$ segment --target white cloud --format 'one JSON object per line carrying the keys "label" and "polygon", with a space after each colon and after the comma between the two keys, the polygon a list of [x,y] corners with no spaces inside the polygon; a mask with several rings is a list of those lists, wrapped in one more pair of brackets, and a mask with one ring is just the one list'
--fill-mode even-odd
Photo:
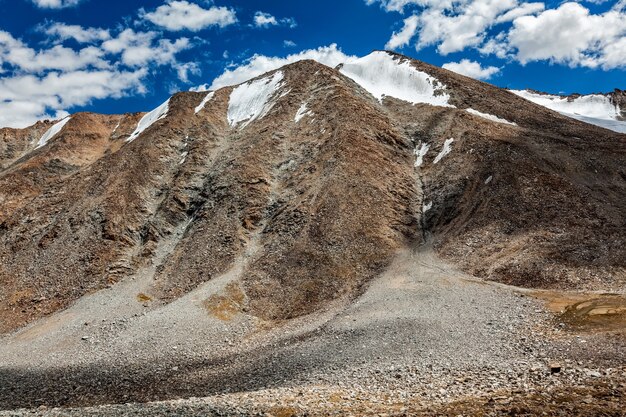
{"label": "white cloud", "polygon": [[197,63],[193,62],[188,62],[186,63],[178,64],[174,64],[173,66],[177,73],[179,80],[185,83],[189,82],[189,74],[196,75],[200,75],[201,73],[200,67]]}
{"label": "white cloud", "polygon": [[27,126],[38,120],[46,118],[58,118],[67,115],[65,108],[86,105],[93,100],[111,97],[118,98],[132,92],[145,93],[141,80],[148,73],[144,68],[133,72],[108,70],[96,71],[74,71],[62,73],[52,72],[43,77],[29,75],[0,78],[0,95],[3,99],[0,103],[0,126],[14,127],[19,128]]}
{"label": "white cloud", "polygon": [[93,67],[102,68],[108,65],[103,59],[104,54],[99,48],[93,47],[87,47],[77,51],[60,45],[56,45],[51,48],[38,51],[27,46],[21,41],[16,39],[8,32],[0,31],[0,60],[4,63],[20,69],[20,70],[32,72],[40,72],[48,70],[64,70],[68,71],[75,70],[92,66]]}
{"label": "white cloud", "polygon": [[284,26],[288,26],[290,28],[296,28],[298,25],[295,19],[293,18],[284,18],[280,21]]}
{"label": "white cloud", "polygon": [[[137,32],[132,29],[125,29],[113,36],[106,30],[54,23],[46,27],[41,27],[40,31],[52,37],[57,44],[36,50],[8,33],[0,30],[0,58],[2,77],[0,81],[0,126],[25,127],[43,118],[58,118],[67,114],[67,110],[77,106],[84,106],[98,99],[122,97],[129,94],[145,93],[144,81],[148,74],[153,74],[161,66],[171,67],[182,82],[188,82],[190,74],[199,75],[199,66],[195,63],[179,63],[176,56],[181,51],[193,46],[188,38],[164,39],[156,32]],[[63,45],[64,40],[72,39],[80,43],[92,43],[88,46],[75,49]]]}
{"label": "white cloud", "polygon": [[517,7],[514,8],[501,15],[497,18],[495,22],[496,24],[508,22],[515,20],[519,17],[536,14],[544,10],[545,6],[544,3],[535,2],[537,3],[523,3]]}
{"label": "white cloud", "polygon": [[526,16],[518,18],[513,22],[513,26],[508,35],[508,47],[514,51],[516,59],[523,63],[544,60],[576,66],[596,67],[600,66],[607,69],[626,66],[626,52],[623,47],[626,37],[626,13],[614,10],[601,14],[591,14],[588,9],[577,3],[565,3],[556,9],[545,11],[537,16]]}
{"label": "white cloud", "polygon": [[603,68],[607,69],[620,68],[626,68],[626,37],[622,37],[622,38],[606,46],[603,51],[603,55],[600,64]]}
{"label": "white cloud", "polygon": [[453,52],[457,52],[469,47],[478,47],[484,43],[487,30],[496,25],[511,21],[517,17],[539,12],[544,9],[544,3],[526,3],[519,0],[364,0],[368,4],[379,3],[386,11],[403,13],[407,8],[413,10],[412,16],[404,20],[404,26],[401,31],[393,34],[387,44],[388,49],[406,46],[414,36],[418,37],[415,46],[417,50],[430,46],[436,46],[439,53],[445,55]]}
{"label": "white cloud", "polygon": [[[208,88],[214,90],[225,86],[238,84],[260,75],[288,64],[302,60],[311,59],[319,62],[331,67],[334,67],[356,57],[346,55],[334,44],[330,45],[330,46],[307,50],[284,57],[270,57],[262,55],[255,55],[241,65],[228,69],[214,80]],[[202,91],[207,89],[206,85],[195,88]]]}
{"label": "white cloud", "polygon": [[517,6],[517,0],[473,0],[455,6],[451,9],[429,8],[419,15],[419,36],[416,46],[418,50],[427,46],[436,45],[438,52],[444,55],[449,53],[461,51],[468,47],[476,47],[483,43],[486,35],[486,29],[492,26],[500,15],[509,11]]}
{"label": "white cloud", "polygon": [[297,46],[295,42],[290,40],[284,40],[283,42],[283,46],[286,47],[293,47]]}
{"label": "white cloud", "polygon": [[459,1],[451,0],[365,0],[366,4],[371,5],[379,2],[386,11],[403,12],[405,7],[412,5],[423,7],[430,7],[449,8],[453,3]]}
{"label": "white cloud", "polygon": [[23,128],[32,125],[38,120],[46,120],[44,119],[58,120],[67,116],[69,112],[63,111],[48,111],[45,105],[41,103],[30,101],[11,101],[7,102],[0,102],[0,127]]}
{"label": "white cloud", "polygon": [[297,26],[297,22],[292,18],[286,18],[278,19],[274,16],[270,14],[261,11],[257,11],[254,16],[254,26],[258,28],[267,28],[273,26],[287,26],[291,28],[295,28]]}
{"label": "white cloud", "polygon": [[[416,50],[433,46],[442,55],[473,48],[484,54],[493,54],[499,58],[519,61],[523,64],[534,61],[546,61],[573,66],[608,69],[617,68],[626,68],[626,54],[624,47],[626,36],[626,0],[617,0],[606,12],[594,14],[586,7],[576,2],[565,2],[552,9],[546,10],[544,3],[519,0],[364,0],[368,5],[378,4],[388,12],[411,12],[411,17],[405,18],[402,31],[393,33],[386,46],[391,49],[407,46],[414,37]],[[601,0],[593,0],[592,3],[605,3]]]}
{"label": "white cloud", "polygon": [[55,22],[42,29],[46,34],[61,42],[72,39],[80,43],[92,43],[106,40],[110,38],[110,34],[109,30],[94,28],[84,28],[78,25],[69,25],[62,23]]}
{"label": "white cloud", "polygon": [[478,49],[481,54],[487,55],[492,54],[501,59],[509,58],[512,59],[514,58],[510,52],[510,50],[506,40],[506,32],[501,32],[494,37],[488,40]]}
{"label": "white cloud", "polygon": [[156,32],[137,32],[130,28],[122,31],[114,38],[107,40],[102,44],[102,48],[108,52],[118,54],[123,52],[131,48],[136,47],[149,46],[156,36]]}
{"label": "white cloud", "polygon": [[31,75],[18,76],[10,78],[4,78],[0,80],[0,95],[7,100],[23,101],[25,96],[32,97],[44,97],[43,102],[48,105],[70,106],[83,105],[94,99],[110,97],[121,97],[123,91],[132,88],[143,91],[140,81],[142,76],[146,73],[145,68],[134,72],[126,71],[75,71],[63,73],[52,72],[41,78]]}
{"label": "white cloud", "polygon": [[618,0],[612,8],[612,10],[617,11],[626,11],[626,0]]}
{"label": "white cloud", "polygon": [[386,45],[386,48],[393,49],[399,48],[407,45],[416,33],[419,22],[419,16],[413,15],[404,20],[404,25],[401,31],[394,33]]}
{"label": "white cloud", "polygon": [[270,14],[259,11],[257,11],[254,16],[254,20],[255,26],[260,27],[266,27],[271,26],[278,25],[278,22],[276,18]]}
{"label": "white cloud", "polygon": [[41,8],[59,9],[64,8],[77,6],[83,0],[31,0],[35,5]]}
{"label": "white cloud", "polygon": [[443,65],[443,68],[469,77],[481,80],[486,80],[490,78],[494,75],[500,72],[500,68],[494,66],[482,67],[480,63],[475,61],[471,61],[467,59],[463,59],[458,62],[450,62]]}
{"label": "white cloud", "polygon": [[159,65],[171,64],[176,62],[175,55],[179,52],[189,48],[192,46],[188,38],[180,38],[174,41],[167,39],[157,39],[159,35],[155,32],[136,32],[132,29],[125,29],[116,37],[105,41],[102,45],[102,49],[110,53],[117,54],[121,54],[121,62],[127,66],[136,67],[142,66],[148,63],[155,63]]}
{"label": "white cloud", "polygon": [[213,6],[207,9],[202,8],[196,4],[183,0],[169,0],[166,4],[159,6],[155,11],[147,13],[143,10],[139,13],[142,17],[156,25],[164,28],[170,31],[178,31],[182,30],[199,31],[214,26],[218,26],[222,28],[233,24],[237,22],[235,11],[226,7],[219,7]]}

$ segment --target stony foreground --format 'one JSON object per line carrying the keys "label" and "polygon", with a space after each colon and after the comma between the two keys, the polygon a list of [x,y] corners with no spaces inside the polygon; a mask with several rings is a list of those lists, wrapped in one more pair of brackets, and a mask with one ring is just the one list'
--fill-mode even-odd
{"label": "stony foreground", "polygon": [[[145,324],[165,311],[157,306],[140,315],[127,317],[122,328],[104,334],[93,325],[61,326],[45,343],[20,340],[20,333],[6,341],[5,358],[11,357],[11,367],[3,366],[0,404],[4,409],[34,408],[6,413],[2,415],[274,415],[519,415],[622,416],[626,390],[626,342],[619,296],[591,294],[536,293],[473,279],[441,261],[428,247],[399,254],[389,270],[378,279],[357,300],[326,313],[326,319],[301,321],[295,329],[287,326],[259,329],[237,336],[231,333],[229,343],[214,345],[218,334],[196,333],[185,330],[193,324],[178,315],[176,332],[192,335],[192,340],[171,346],[172,333],[157,334]],[[246,320],[238,315],[229,319],[213,317],[199,327],[217,332],[220,326],[233,329]],[[133,355],[123,360],[122,349],[129,349],[132,334],[138,344],[150,339],[150,349],[130,349]],[[55,346],[64,345],[63,355],[55,356]],[[21,334],[22,339],[37,329],[33,326]],[[272,339],[263,339],[266,333],[278,332]],[[67,314],[80,315],[77,306]],[[213,315],[200,304],[206,317]]]}
{"label": "stony foreground", "polygon": [[[331,387],[323,385],[265,390],[247,393],[226,394],[204,398],[195,398],[143,404],[132,403],[84,408],[52,409],[42,406],[37,409],[8,412],[0,412],[1,416],[26,416],[30,415],[53,416],[156,416],[165,415],[188,416],[313,416],[317,415],[358,416],[384,416],[429,415],[452,416],[531,415],[568,416],[625,416],[624,402],[626,397],[626,369],[601,372],[597,370],[574,368],[557,375],[538,369],[533,375],[515,376],[525,386],[512,390],[508,387],[478,390],[471,382],[472,376],[466,374],[450,386],[451,390],[415,391],[415,384],[399,377],[394,389],[373,389],[356,385],[351,388]],[[484,374],[473,375],[478,380],[484,378]],[[492,383],[498,384],[493,376],[488,376]],[[459,394],[466,394],[459,400]]]}

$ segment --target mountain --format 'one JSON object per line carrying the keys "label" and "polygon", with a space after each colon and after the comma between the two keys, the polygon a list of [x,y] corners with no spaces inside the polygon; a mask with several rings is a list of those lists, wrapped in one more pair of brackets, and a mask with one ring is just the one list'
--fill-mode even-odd
{"label": "mountain", "polygon": [[[524,301],[511,290],[470,284],[472,277],[533,289],[624,292],[626,281],[626,135],[576,120],[536,104],[535,93],[514,93],[400,55],[379,51],[331,69],[314,61],[300,61],[238,85],[212,92],[179,92],[152,112],[120,115],[76,114],[57,122],[41,122],[24,130],[2,129],[0,185],[0,332],[4,332],[0,373],[7,383],[0,391],[0,404],[5,408],[41,405],[82,405],[175,398],[231,390],[261,389],[271,381],[291,379],[304,364],[290,365],[268,376],[259,364],[288,355],[288,343],[331,343],[315,333],[335,326],[337,339],[363,333],[363,349],[386,334],[369,320],[400,308],[391,321],[404,347],[425,320],[415,308],[429,287],[461,310],[480,299],[476,312],[457,319],[435,299],[422,301],[445,323],[476,342],[476,358],[494,342],[522,352],[521,332],[502,337],[489,331],[492,321],[511,314],[509,329],[527,327],[535,301]],[[594,98],[558,99],[558,112],[581,112]],[[173,384],[164,382],[175,368],[185,370],[185,379]],[[464,338],[455,339],[450,351],[460,351]],[[57,381],[58,395],[47,391],[50,381]],[[220,367],[233,363],[240,368],[226,371]],[[455,276],[451,289],[441,284]],[[301,357],[317,350],[309,345]],[[320,351],[319,363],[330,360]]]}

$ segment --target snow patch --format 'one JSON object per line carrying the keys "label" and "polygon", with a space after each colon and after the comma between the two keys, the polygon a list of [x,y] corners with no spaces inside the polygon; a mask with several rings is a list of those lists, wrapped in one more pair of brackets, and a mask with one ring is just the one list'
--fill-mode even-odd
{"label": "snow patch", "polygon": [[419,149],[415,149],[416,160],[414,166],[416,167],[420,167],[423,163],[423,159],[430,147],[431,146],[427,143],[422,143]]}
{"label": "snow patch", "polygon": [[626,133],[626,121],[619,121],[620,111],[618,107],[613,104],[609,98],[603,95],[595,94],[582,96],[572,99],[565,97],[531,92],[527,90],[509,90],[513,93],[525,99],[560,113],[565,116],[573,118],[584,122],[622,133]]}
{"label": "snow patch", "polygon": [[120,120],[115,127],[111,134],[112,135],[114,135],[120,126],[122,118],[121,120],[120,118]]}
{"label": "snow patch", "polygon": [[432,201],[425,204],[423,204],[422,211],[424,213],[425,213],[431,209],[433,204],[433,202]]}
{"label": "snow patch", "polygon": [[215,92],[212,91],[208,93],[203,100],[195,109],[195,114],[199,113],[205,106],[214,96]]}
{"label": "snow patch", "polygon": [[341,67],[340,72],[360,85],[381,102],[387,96],[406,101],[413,104],[422,103],[440,106],[454,107],[448,104],[450,96],[444,92],[445,86],[433,77],[414,68],[409,61],[403,61],[395,58],[387,52],[375,52],[367,56],[347,62]]}
{"label": "snow patch", "polygon": [[476,116],[492,121],[499,123],[507,124],[513,126],[517,126],[517,124],[490,114],[484,113],[481,112],[471,108],[469,108],[465,111]]}
{"label": "snow patch", "polygon": [[58,122],[48,129],[38,141],[36,149],[44,146],[50,140],[60,132],[67,123],[71,120],[70,115],[64,119]]}
{"label": "snow patch", "polygon": [[485,185],[489,184],[492,181],[493,177],[494,176],[489,176],[485,181]]}
{"label": "snow patch", "polygon": [[307,103],[303,103],[298,110],[295,116],[294,120],[297,124],[304,116],[313,116],[314,114],[313,112],[309,111],[307,107]]}
{"label": "snow patch", "polygon": [[574,116],[566,115],[580,121],[598,126],[620,133],[626,133],[626,121],[610,120],[603,119],[584,116],[578,115],[572,115]]}
{"label": "snow patch", "polygon": [[153,124],[158,121],[166,117],[169,110],[169,98],[168,100],[155,109],[148,113],[142,117],[133,133],[126,140],[126,142],[131,142],[141,135],[141,134]]}
{"label": "snow patch", "polygon": [[436,164],[441,161],[441,159],[450,153],[452,149],[452,146],[451,146],[455,139],[451,138],[445,141],[442,149],[438,155],[436,157],[432,163]]}
{"label": "snow patch", "polygon": [[248,82],[237,87],[231,93],[227,115],[228,121],[231,126],[235,126],[241,122],[244,122],[241,127],[245,127],[253,121],[257,119],[262,118],[269,113],[275,103],[270,100],[282,86],[283,75],[282,71],[278,71],[271,76]]}
{"label": "snow patch", "polygon": [[188,152],[186,151],[182,153],[181,156],[182,157],[179,163],[179,165],[181,165],[185,162],[188,155]]}

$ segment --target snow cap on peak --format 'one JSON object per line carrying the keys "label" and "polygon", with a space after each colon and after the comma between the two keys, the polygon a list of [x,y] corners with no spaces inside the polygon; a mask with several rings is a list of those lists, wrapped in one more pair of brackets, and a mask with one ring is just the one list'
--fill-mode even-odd
{"label": "snow cap on peak", "polygon": [[350,78],[366,90],[381,102],[387,96],[406,101],[413,104],[422,103],[440,106],[453,107],[448,102],[450,97],[445,91],[445,86],[435,78],[426,73],[415,69],[410,61],[398,55],[383,51],[376,51],[364,57],[348,61],[340,66],[339,72]]}
{"label": "snow cap on peak", "polygon": [[247,82],[238,86],[231,92],[227,115],[228,121],[231,126],[235,126],[244,121],[241,127],[245,127],[255,120],[263,117],[268,114],[273,107],[275,102],[271,100],[279,89],[283,86],[282,82],[284,75],[282,71],[278,71],[273,74],[265,77]]}

